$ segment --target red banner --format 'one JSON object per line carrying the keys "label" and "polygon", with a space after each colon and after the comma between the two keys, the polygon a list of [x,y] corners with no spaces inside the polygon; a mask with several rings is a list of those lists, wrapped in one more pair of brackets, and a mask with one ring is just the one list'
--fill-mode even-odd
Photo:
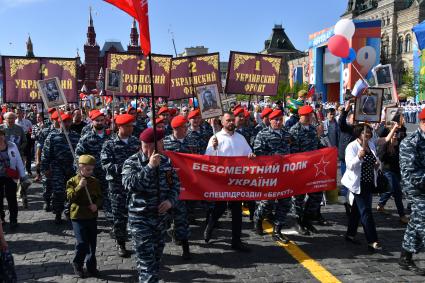
{"label": "red banner", "polygon": [[204,85],[216,84],[221,93],[221,85],[219,63],[219,53],[212,53],[210,54],[195,56],[172,58],[171,77],[170,96],[168,100],[186,99],[196,96],[196,87]]}
{"label": "red banner", "polygon": [[229,94],[241,94],[252,95],[273,96],[277,94],[280,73],[282,62],[282,57],[262,54],[235,52],[231,50],[225,92]]}
{"label": "red banner", "polygon": [[246,157],[224,157],[184,154],[167,151],[166,155],[171,158],[173,164],[179,176],[181,183],[180,199],[187,200],[225,201],[240,200],[270,200],[290,197],[296,195],[336,189],[337,165],[337,148],[326,148],[320,150],[283,156],[279,155],[257,157],[253,160]]}
{"label": "red banner", "polygon": [[[123,70],[123,93],[115,93],[116,96],[121,96],[134,97],[138,96],[149,97],[151,96],[151,90],[148,59],[144,56],[140,55],[123,53],[107,53],[107,68],[112,69]],[[155,97],[169,97],[171,61],[172,56],[162,55],[152,55],[152,68],[154,87],[154,93]],[[107,91],[107,95],[112,95],[112,92]]]}
{"label": "red banner", "polygon": [[77,94],[77,63],[75,58],[53,58],[35,57],[35,58],[11,56],[2,57],[4,72],[4,101],[16,103],[43,103],[37,85],[37,81],[57,77],[59,78],[61,86],[68,103],[74,103],[78,101]]}

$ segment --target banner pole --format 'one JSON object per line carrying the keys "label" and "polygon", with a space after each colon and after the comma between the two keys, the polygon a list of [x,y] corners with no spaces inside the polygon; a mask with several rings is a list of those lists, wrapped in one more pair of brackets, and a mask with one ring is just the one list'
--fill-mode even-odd
{"label": "banner pole", "polygon": [[156,121],[155,106],[154,87],[153,79],[152,62],[152,55],[153,54],[149,53],[149,67],[150,81],[151,91],[152,109],[152,121],[154,133],[154,138],[155,152],[158,153],[157,141],[156,134]]}
{"label": "banner pole", "polygon": [[112,131],[115,131],[115,104],[115,93],[113,90],[112,95],[113,98],[112,103],[112,117],[111,115],[112,120],[111,123]]}

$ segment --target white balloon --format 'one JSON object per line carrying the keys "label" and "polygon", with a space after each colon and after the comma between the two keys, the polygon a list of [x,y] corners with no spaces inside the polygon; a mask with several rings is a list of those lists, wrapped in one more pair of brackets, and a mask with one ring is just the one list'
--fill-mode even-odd
{"label": "white balloon", "polygon": [[334,29],[334,33],[337,35],[341,35],[345,37],[349,40],[352,38],[355,32],[355,25],[353,21],[349,19],[340,19],[336,24]]}

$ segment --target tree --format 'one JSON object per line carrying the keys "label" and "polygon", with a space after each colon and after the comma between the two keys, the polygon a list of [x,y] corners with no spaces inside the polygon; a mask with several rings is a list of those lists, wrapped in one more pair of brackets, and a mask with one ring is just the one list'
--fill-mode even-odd
{"label": "tree", "polygon": [[413,69],[411,67],[403,72],[402,81],[403,83],[401,87],[402,93],[408,98],[413,98],[413,100],[416,96],[416,87]]}

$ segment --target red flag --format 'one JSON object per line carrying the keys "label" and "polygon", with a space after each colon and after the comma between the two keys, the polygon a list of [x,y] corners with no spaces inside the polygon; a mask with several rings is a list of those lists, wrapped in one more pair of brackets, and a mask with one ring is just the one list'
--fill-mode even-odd
{"label": "red flag", "polygon": [[149,55],[151,51],[150,35],[149,28],[148,5],[148,0],[103,0],[113,5],[122,10],[137,20],[139,24],[140,34],[140,41],[142,50],[145,56]]}

